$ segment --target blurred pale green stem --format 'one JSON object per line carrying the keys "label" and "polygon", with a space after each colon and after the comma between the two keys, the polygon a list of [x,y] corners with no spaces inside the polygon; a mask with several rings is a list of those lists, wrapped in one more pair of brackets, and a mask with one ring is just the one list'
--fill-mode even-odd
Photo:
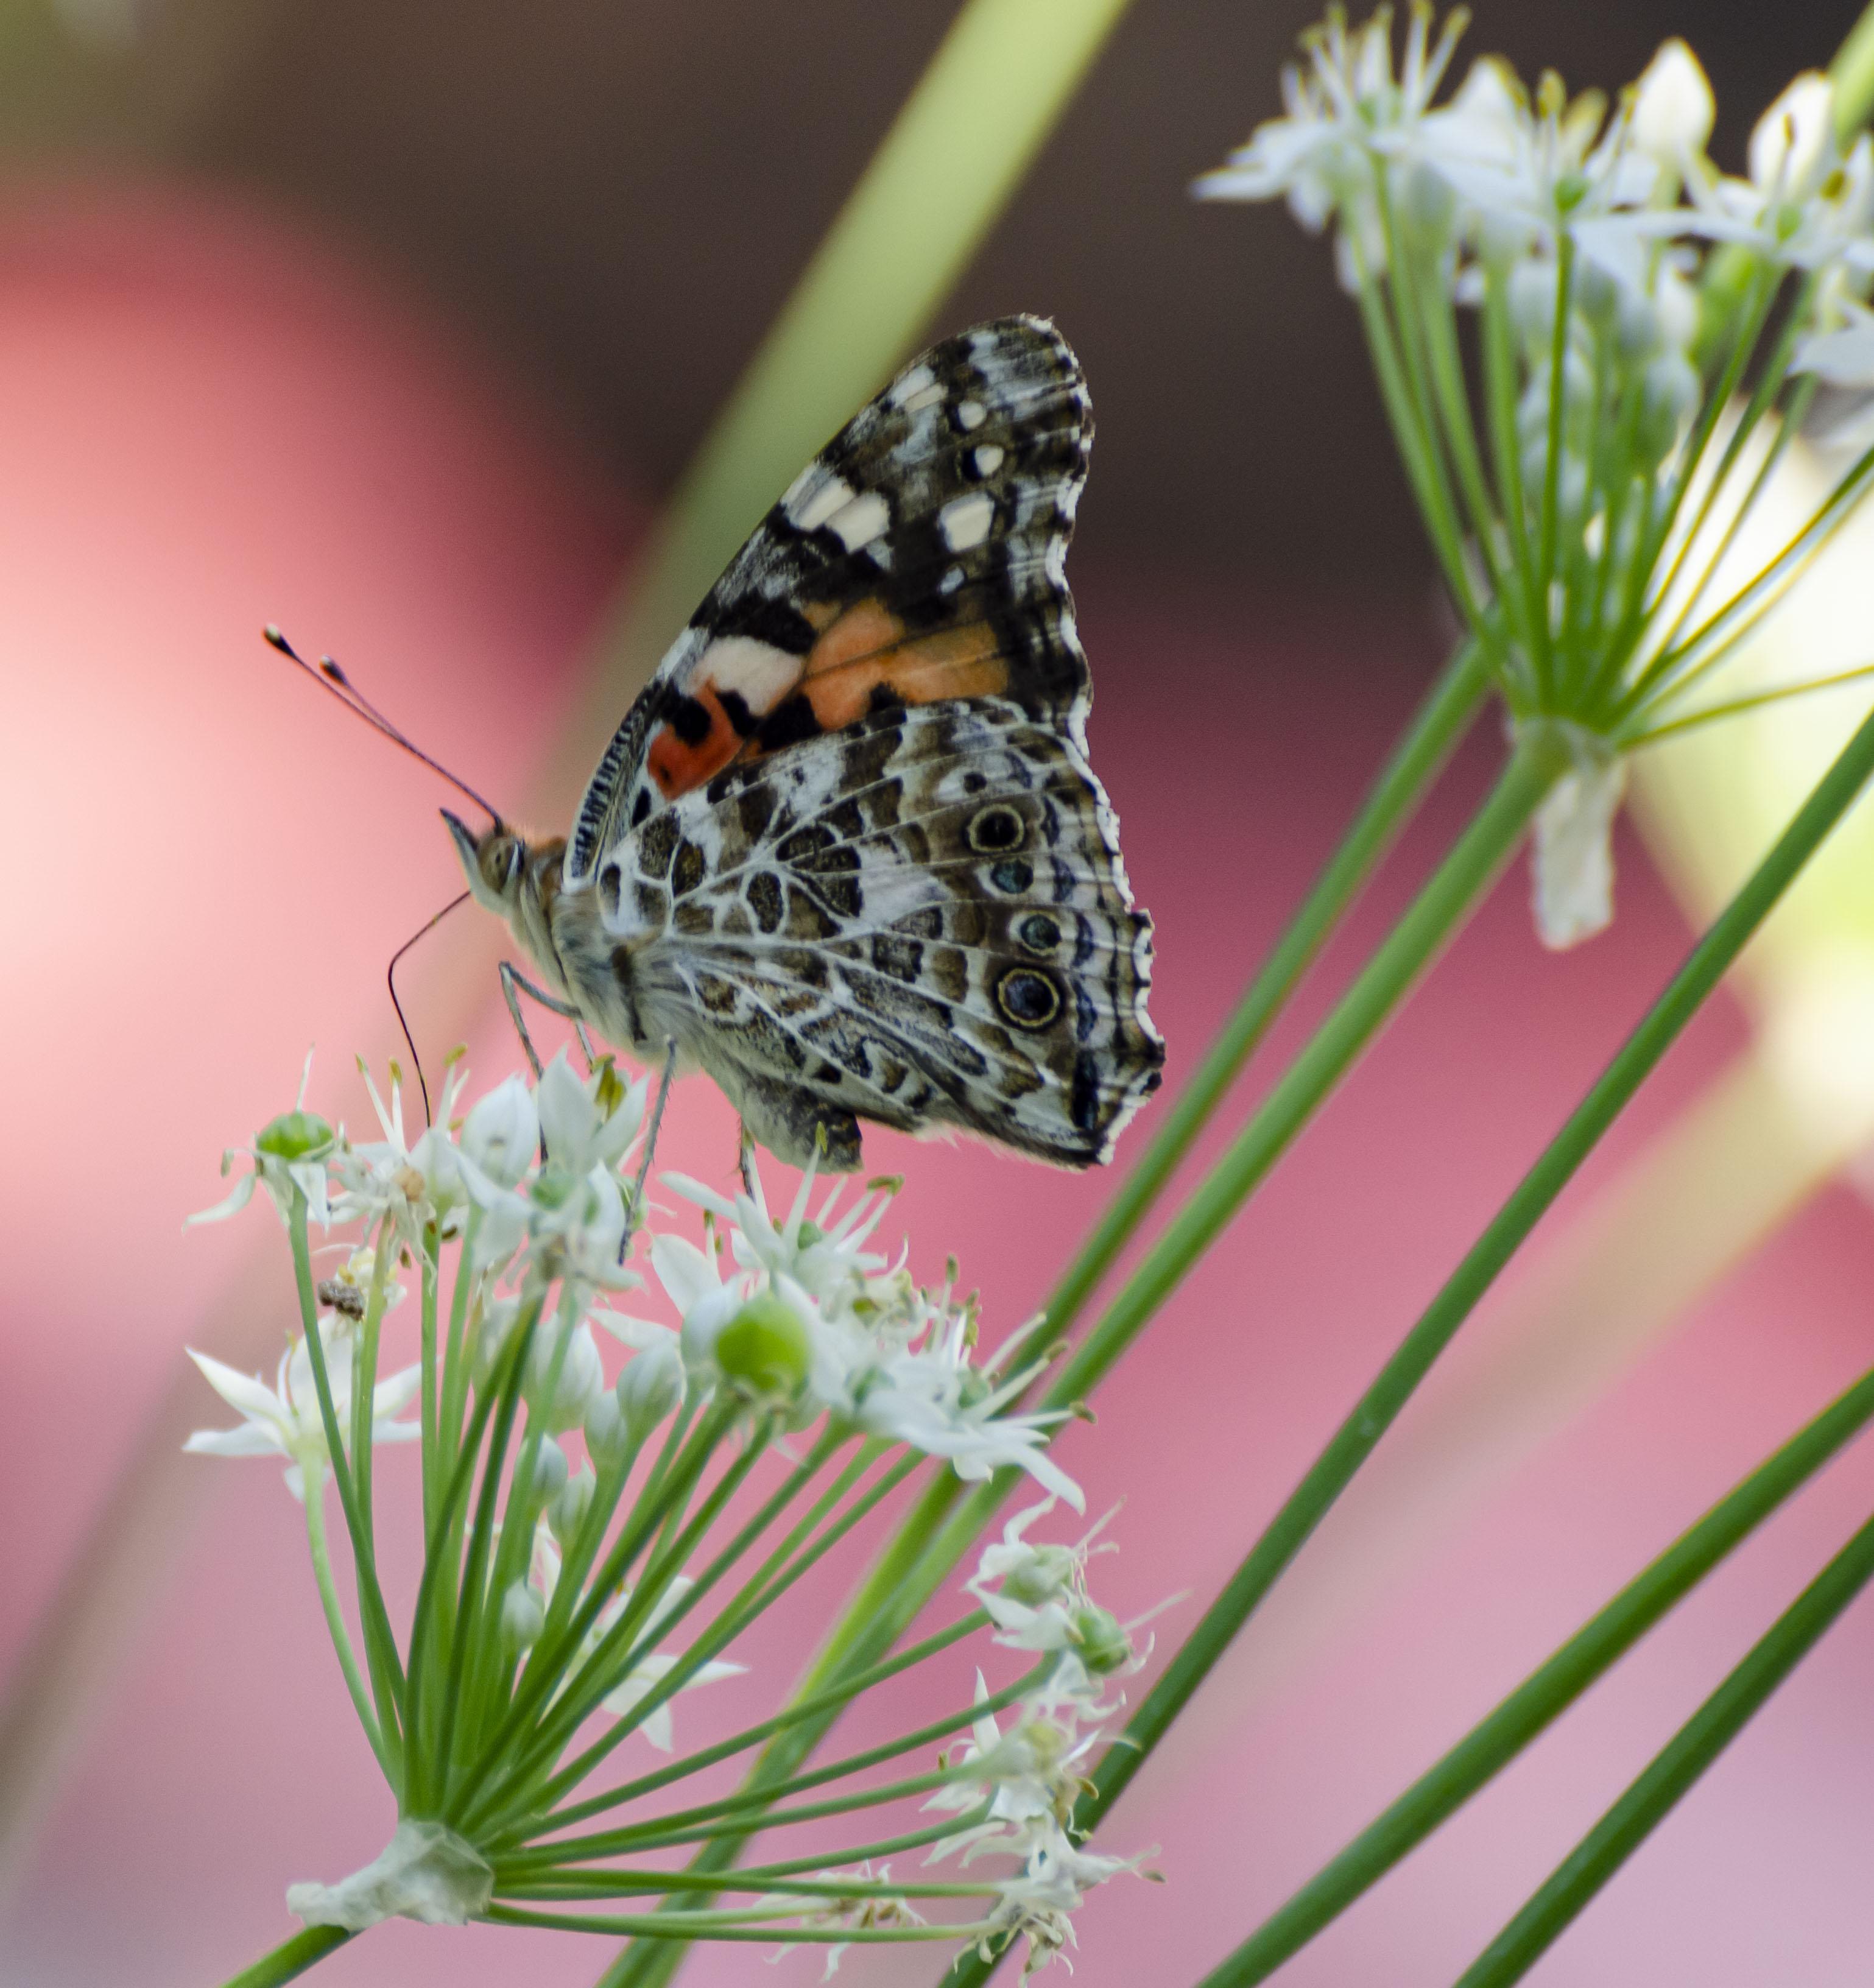
{"label": "blurred pale green stem", "polygon": [[600,686],[614,722],[621,688],[638,684],[755,522],[811,455],[906,354],[996,221],[1124,10],[1127,0],[968,0],[722,410],[665,512],[614,636]]}

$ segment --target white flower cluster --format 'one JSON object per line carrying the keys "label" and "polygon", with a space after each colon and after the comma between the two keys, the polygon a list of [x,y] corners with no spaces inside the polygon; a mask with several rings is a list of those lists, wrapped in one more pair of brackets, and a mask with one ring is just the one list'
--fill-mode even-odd
{"label": "white flower cluster", "polygon": [[[1074,1546],[1031,1543],[1025,1535],[1054,1505],[1051,1497],[1017,1514],[983,1554],[969,1587],[995,1625],[998,1643],[1054,1657],[1042,1682],[1017,1703],[1006,1733],[992,1711],[978,1716],[971,1740],[945,1764],[956,1777],[925,1804],[931,1810],[987,1811],[984,1820],[942,1838],[926,1860],[933,1863],[959,1852],[965,1865],[985,1855],[1014,1857],[1020,1869],[998,1883],[998,1896],[978,1946],[986,1958],[1019,1938],[1028,1943],[1025,1972],[1033,1972],[1074,1939],[1071,1916],[1086,1891],[1138,1865],[1139,1859],[1098,1855],[1081,1848],[1071,1827],[1075,1800],[1086,1783],[1081,1772],[1123,1701],[1104,1696],[1110,1683],[1138,1669],[1146,1658],[1134,1649],[1129,1628],[1091,1599],[1085,1567],[1099,1526]],[[979,1672],[978,1703],[989,1696]]]}
{"label": "white flower cluster", "polygon": [[[356,1143],[299,1105],[242,1150],[253,1162],[228,1199],[198,1221],[233,1215],[262,1186],[284,1212],[298,1195],[315,1226],[362,1222],[381,1249],[430,1254],[436,1240],[459,1236],[485,1286],[474,1330],[472,1371],[478,1386],[489,1382],[535,1293],[559,1282],[563,1300],[535,1334],[526,1371],[526,1399],[550,1434],[581,1427],[596,1461],[638,1443],[682,1401],[727,1391],[797,1429],[827,1415],[869,1435],[949,1459],[966,1480],[1013,1466],[1079,1510],[1082,1496],[1045,1449],[1058,1416],[1006,1412],[1036,1368],[1010,1365],[1033,1328],[1015,1333],[993,1358],[977,1361],[975,1303],[917,1287],[905,1267],[866,1249],[897,1184],[877,1182],[841,1215],[837,1184],[809,1219],[816,1179],[810,1168],[785,1216],[770,1212],[758,1174],[733,1199],[676,1175],[666,1185],[705,1212],[706,1248],[670,1231],[648,1236],[648,1259],[681,1320],[680,1330],[621,1313],[603,1299],[644,1282],[623,1260],[637,1234],[638,1185],[625,1178],[645,1120],[645,1081],[622,1085],[607,1062],[582,1080],[561,1055],[533,1086],[511,1076],[453,1124],[446,1117],[410,1141],[396,1081],[387,1105],[364,1073],[382,1138]],[[224,1454],[286,1453],[298,1468],[327,1456],[303,1340],[286,1356],[276,1391],[197,1355],[212,1385],[247,1418],[236,1431],[201,1432],[192,1446]],[[321,1321],[334,1393],[348,1387],[349,1347],[364,1290],[354,1264],[347,1290],[360,1294]],[[377,1439],[410,1440],[417,1428],[390,1420],[417,1392],[414,1368],[378,1385]],[[635,1354],[610,1388],[592,1328],[596,1324]],[[455,1070],[445,1089],[445,1114],[460,1103],[466,1074]]]}
{"label": "white flower cluster", "polygon": [[1044,1448],[1059,1415],[1004,1413],[1037,1370],[1010,1367],[1034,1327],[1014,1333],[993,1357],[978,1364],[974,1301],[956,1302],[953,1278],[938,1293],[918,1289],[904,1266],[867,1249],[897,1183],[877,1181],[842,1215],[843,1185],[835,1183],[810,1217],[816,1175],[810,1167],[786,1214],[770,1212],[759,1175],[751,1175],[750,1191],[728,1198],[693,1180],[669,1175],[665,1184],[709,1216],[717,1246],[705,1249],[675,1234],[657,1234],[649,1244],[651,1267],[682,1319],[679,1345],[692,1379],[709,1387],[726,1380],[756,1401],[783,1407],[797,1427],[827,1414],[871,1435],[950,1459],[960,1478],[975,1482],[1006,1466],[1020,1469],[1078,1510],[1082,1494]]}
{"label": "white flower cluster", "polygon": [[1705,154],[1714,118],[1713,96],[1700,64],[1683,40],[1669,39],[1613,109],[1594,90],[1571,99],[1551,71],[1531,96],[1501,57],[1481,57],[1447,103],[1434,103],[1465,19],[1453,12],[1432,46],[1430,6],[1412,6],[1398,78],[1393,73],[1391,8],[1351,32],[1338,12],[1304,39],[1308,66],[1284,71],[1284,116],[1262,124],[1223,167],[1197,182],[1202,198],[1256,201],[1281,197],[1311,230],[1338,219],[1345,242],[1343,271],[1355,286],[1383,269],[1389,249],[1389,208],[1419,235],[1434,232],[1484,263],[1553,256],[1566,237],[1614,284],[1629,340],[1689,339],[1681,299],[1656,299],[1649,245],[1675,236],[1738,242],[1786,267],[1863,280],[1874,272],[1874,149],[1864,133],[1845,147],[1837,133],[1834,85],[1818,72],[1799,75],[1761,117],[1747,149],[1747,178],[1722,174]]}
{"label": "white flower cluster", "polygon": [[[1624,753],[1652,739],[1742,708],[1692,695],[1778,602],[1874,480],[1874,463],[1863,458],[1771,565],[1740,583],[1720,563],[1758,489],[1752,430],[1801,420],[1817,385],[1874,389],[1874,140],[1843,134],[1843,106],[1828,76],[1798,75],[1757,121],[1741,176],[1722,173],[1707,156],[1715,105],[1704,72],[1683,41],[1669,40],[1612,107],[1594,90],[1571,98],[1551,72],[1531,92],[1500,57],[1480,58],[1447,101],[1436,101],[1464,17],[1453,12],[1434,42],[1429,5],[1412,7],[1396,76],[1390,8],[1351,30],[1338,12],[1304,39],[1307,63],[1284,75],[1284,110],[1196,188],[1208,199],[1284,200],[1311,230],[1333,225],[1341,280],[1358,299],[1389,414],[1450,590],[1502,686],[1516,732],[1548,756],[1554,787],[1534,822],[1536,922],[1548,944],[1567,946],[1601,928],[1612,915],[1611,827],[1624,794]],[[1460,305],[1482,313],[1472,380],[1452,313]],[[1865,446],[1874,424],[1837,437]]]}

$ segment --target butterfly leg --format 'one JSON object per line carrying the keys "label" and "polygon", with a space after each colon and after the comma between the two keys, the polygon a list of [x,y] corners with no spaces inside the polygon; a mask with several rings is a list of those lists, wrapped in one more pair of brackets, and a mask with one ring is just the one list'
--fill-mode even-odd
{"label": "butterfly leg", "polygon": [[[504,997],[510,1016],[536,1081],[543,1075],[543,1065],[523,1019],[518,993],[523,991],[550,1013],[579,1023],[579,1012],[530,982],[507,961],[502,961],[499,969]],[[580,1039],[587,1052],[589,1067],[592,1060],[590,1045],[586,1043],[582,1028]]]}
{"label": "butterfly leg", "polygon": [[755,1198],[755,1167],[754,1157],[755,1141],[746,1121],[738,1117],[738,1166],[744,1192],[752,1202]]}
{"label": "butterfly leg", "polygon": [[675,1071],[678,1048],[674,1038],[667,1038],[665,1064],[648,1128],[643,1153],[631,1192],[628,1222],[621,1243],[618,1261],[622,1264],[639,1222],[644,1203],[644,1192]]}

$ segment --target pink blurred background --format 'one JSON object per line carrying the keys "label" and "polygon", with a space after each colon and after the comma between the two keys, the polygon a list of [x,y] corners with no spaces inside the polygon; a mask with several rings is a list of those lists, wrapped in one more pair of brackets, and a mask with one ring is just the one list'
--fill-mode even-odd
{"label": "pink blurred background", "polygon": [[[263,620],[331,650],[433,751],[499,796],[526,790],[648,516],[647,498],[519,372],[383,267],[266,205],[174,181],[69,178],[18,186],[0,224],[0,805],[18,860],[2,976],[9,1135],[0,1505],[9,1520],[0,1675],[15,1668],[125,1459],[210,1321],[251,1349],[278,1343],[283,1273],[231,1314],[228,1295],[270,1239],[258,1211],[235,1229],[181,1234],[182,1216],[219,1194],[218,1151],[287,1103],[316,1041],[315,1102],[357,1122],[350,1057],[391,1045],[381,967],[394,947],[456,888],[433,782],[316,698],[258,640]],[[1868,1360],[1874,1243],[1865,1209],[1832,1192],[1397,1587],[1375,1569],[1372,1602],[1306,1675],[1257,1682],[1227,1666],[1141,1777],[1111,1824],[1106,1848],[1156,1846],[1163,1887],[1118,1884],[1088,1906],[1079,1978],[1101,1987],[1190,1979],[1249,1928],[1741,1472],[1853,1377]],[[1158,1621],[1174,1639],[1669,970],[1686,934],[1636,849],[1623,846],[1621,915],[1613,932],[1576,955],[1540,954],[1510,878],[1247,1215],[1190,1279],[1099,1397],[1098,1427],[1064,1437],[1093,1510],[1124,1499],[1101,1591],[1125,1615],[1189,1593]],[[305,1567],[299,1513],[268,1466],[198,1462],[191,1499],[142,1570],[146,1605],[0,1918],[0,1978],[23,1988],[220,1980],[289,1931],[284,1887],[365,1861],[392,1821],[350,1714]],[[1174,1086],[1260,958],[1434,664],[1440,638],[1425,597],[1406,587],[1351,602],[1135,554],[1110,533],[1082,548],[1076,571],[1098,693],[1095,759],[1125,821],[1128,863],[1159,924],[1160,1022]],[[1853,1611],[1533,1977],[1551,1988],[1615,1980],[1805,1986],[1866,1980],[1874,1614]],[[1448,1980],[1866,1513],[1874,1459],[1844,1459],[1488,1792],[1280,1978],[1323,1988]],[[953,1249],[993,1332],[1024,1317],[1098,1210],[1111,1177],[1070,1179],[979,1150],[920,1147],[874,1134],[868,1153],[908,1181],[894,1219],[935,1274]],[[343,1984],[591,1980],[599,1942],[390,1925],[326,1963],[314,1978]],[[1693,1095],[1742,1039],[1722,1002],[1700,1018],[1557,1219]],[[1462,757],[1320,979],[1331,986],[1488,779],[1487,739]],[[726,1108],[705,1085],[679,1092],[665,1158],[725,1182],[733,1155]],[[817,1961],[705,1951],[688,1979],[736,1983],[818,1978]],[[472,940],[416,975],[417,1026],[462,1003],[450,975],[485,970]],[[934,1981],[931,1952],[855,1953],[847,1978]],[[787,1678],[815,1625],[804,1604],[775,1628],[767,1682]],[[472,1039],[491,1080],[516,1059],[490,1001]],[[1312,986],[1280,1042],[1297,1040],[1321,989]]]}

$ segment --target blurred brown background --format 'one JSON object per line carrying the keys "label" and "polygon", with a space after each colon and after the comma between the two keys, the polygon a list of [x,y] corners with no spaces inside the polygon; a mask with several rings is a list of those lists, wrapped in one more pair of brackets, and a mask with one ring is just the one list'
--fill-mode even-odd
{"label": "blurred brown background", "polygon": [[[0,65],[0,128],[20,150],[66,164],[127,152],[286,207],[421,286],[624,479],[661,489],[673,478],[952,16],[945,0],[690,1],[679,7],[560,0],[523,7],[462,0],[12,0]],[[1417,580],[1425,563],[1368,380],[1355,319],[1333,284],[1325,252],[1278,209],[1199,207],[1184,188],[1277,105],[1275,73],[1316,9],[1311,1],[1138,0],[948,313],[954,323],[1020,307],[1057,315],[1085,357],[1102,431],[1081,556],[1223,579],[1385,590]],[[1575,87],[1630,79],[1668,32],[1690,36],[1710,72],[1722,110],[1713,153],[1737,169],[1751,120],[1796,68],[1826,62],[1855,17],[1849,0],[1688,5],[1659,0],[1493,0],[1460,56],[1500,49],[1531,77],[1548,61]]]}

